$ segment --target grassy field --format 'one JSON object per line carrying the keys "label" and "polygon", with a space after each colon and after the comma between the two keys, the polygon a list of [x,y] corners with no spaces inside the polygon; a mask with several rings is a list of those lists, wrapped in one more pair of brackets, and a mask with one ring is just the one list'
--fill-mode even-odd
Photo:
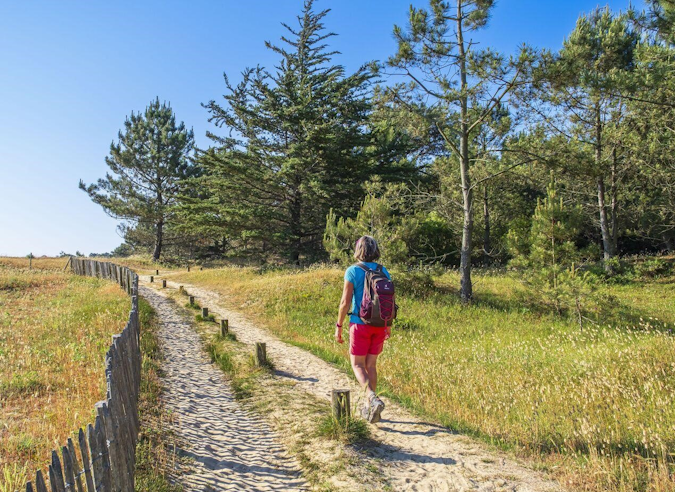
{"label": "grassy field", "polygon": [[[532,304],[521,283],[499,272],[476,274],[476,303],[467,307],[460,305],[454,289],[459,280],[453,272],[434,277],[433,283],[410,277],[399,283],[401,315],[381,359],[381,380],[384,392],[420,413],[449,426],[530,458],[536,465],[546,469],[566,485],[579,490],[606,491],[675,491],[675,336],[675,279],[601,287],[613,306],[598,325],[587,324],[582,330],[575,321],[558,318]],[[207,287],[222,293],[285,340],[305,348],[347,370],[347,346],[333,343],[333,327],[342,284],[342,271],[332,268],[297,271],[273,271],[262,274],[252,269],[226,268],[172,274],[172,279]]]}
{"label": "grassy field", "polygon": [[115,283],[62,273],[67,259],[33,259],[33,269],[28,271],[28,259],[2,258],[0,262],[0,490],[13,490],[22,487],[27,473],[33,474],[38,467],[44,467],[49,460],[51,450],[65,442],[80,427],[94,420],[94,403],[105,397],[104,358],[113,334],[119,333],[126,323],[130,307],[129,298]]}

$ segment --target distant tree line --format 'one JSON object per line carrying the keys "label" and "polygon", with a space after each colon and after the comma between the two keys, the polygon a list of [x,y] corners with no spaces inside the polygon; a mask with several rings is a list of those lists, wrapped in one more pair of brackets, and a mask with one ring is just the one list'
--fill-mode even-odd
{"label": "distant tree line", "polygon": [[512,263],[514,267],[548,262],[559,240],[561,262],[549,272],[556,285],[565,267],[599,261],[606,275],[614,275],[620,255],[675,250],[675,69],[675,8],[667,0],[649,0],[646,11],[614,12],[605,7],[581,16],[558,52],[524,47],[510,58],[475,42],[495,9],[492,0],[430,0],[427,8],[411,8],[407,25],[393,27],[398,49],[385,62],[372,62],[349,74],[336,60],[324,22],[329,10],[315,12],[312,0],[307,0],[295,26],[283,24],[288,31],[279,44],[265,43],[279,58],[273,68],[263,68],[253,61],[235,83],[225,74],[225,97],[205,103],[212,126],[209,148],[195,150],[193,132],[177,121],[170,106],[154,100],[143,113],[131,113],[106,159],[111,172],[94,184],[79,186],[111,215],[122,220],[123,245],[118,253],[149,252],[154,258],[180,261],[222,257],[238,261],[306,263],[328,259],[347,260],[359,235],[370,232],[381,241],[388,261],[411,265],[438,264],[460,267],[462,299],[472,298],[471,266]]}

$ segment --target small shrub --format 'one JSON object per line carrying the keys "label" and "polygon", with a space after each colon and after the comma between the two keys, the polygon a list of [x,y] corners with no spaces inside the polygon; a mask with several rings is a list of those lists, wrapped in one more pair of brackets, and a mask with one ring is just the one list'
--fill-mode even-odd
{"label": "small shrub", "polygon": [[271,372],[275,370],[275,367],[273,362],[268,355],[264,364],[260,366],[257,363],[256,359],[255,354],[251,354],[248,359],[249,367],[260,369],[267,372]]}
{"label": "small shrub", "polygon": [[393,329],[405,331],[414,331],[422,329],[419,323],[411,319],[403,317],[404,318],[397,318],[394,322]]}
{"label": "small shrub", "polygon": [[201,322],[215,322],[216,320],[214,315],[210,314],[205,317],[200,314],[199,314],[195,316],[196,321]]}
{"label": "small shrub", "polygon": [[397,290],[397,294],[416,297],[425,297],[433,293],[436,288],[432,275],[427,272],[419,270],[413,270],[409,271],[397,271],[392,274]]}
{"label": "small shrub", "polygon": [[201,308],[201,307],[198,303],[190,304],[188,301],[184,306],[189,309],[200,310]]}
{"label": "small shrub", "polygon": [[237,341],[236,335],[232,332],[228,332],[224,335],[219,334],[215,335],[215,341],[219,342],[222,341],[229,341],[233,342]]}
{"label": "small shrub", "polygon": [[659,258],[648,258],[643,261],[635,263],[634,270],[636,276],[645,279],[655,279],[674,274],[673,273],[673,263]]}
{"label": "small shrub", "polygon": [[319,423],[317,429],[317,435],[330,439],[350,444],[366,440],[370,437],[370,430],[366,421],[362,419],[351,416],[338,419],[331,414],[325,416]]}

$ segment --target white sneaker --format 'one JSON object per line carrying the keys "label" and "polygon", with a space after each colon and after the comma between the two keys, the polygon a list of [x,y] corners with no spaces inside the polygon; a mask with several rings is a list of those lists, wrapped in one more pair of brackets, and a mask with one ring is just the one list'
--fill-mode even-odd
{"label": "white sneaker", "polygon": [[380,421],[380,415],[384,409],[384,402],[375,396],[370,399],[370,411],[368,417],[368,422],[374,424]]}

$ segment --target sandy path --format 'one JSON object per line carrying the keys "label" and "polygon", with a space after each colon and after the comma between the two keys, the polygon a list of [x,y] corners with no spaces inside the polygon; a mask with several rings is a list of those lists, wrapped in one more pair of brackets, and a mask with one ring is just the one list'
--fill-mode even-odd
{"label": "sandy path", "polygon": [[189,470],[180,477],[187,491],[245,491],[308,490],[295,461],[287,455],[268,427],[254,415],[242,409],[236,401],[221,371],[211,363],[202,349],[202,344],[197,334],[166,297],[154,289],[140,286],[140,293],[155,309],[161,321],[159,337],[164,357],[163,400],[176,419],[175,429],[180,441],[188,443],[187,449],[182,449],[179,453],[193,459]]}
{"label": "sandy path", "polygon": [[[383,469],[387,475],[394,491],[480,491],[486,492],[509,491],[560,491],[559,485],[534,471],[497,452],[489,450],[482,444],[468,437],[453,433],[443,427],[423,422],[392,401],[385,399],[386,409],[379,424],[371,427],[373,440],[380,443],[366,450],[383,461]],[[274,363],[277,376],[292,379],[307,391],[328,399],[332,389],[351,388],[353,397],[361,394],[360,389],[341,371],[328,363],[300,348],[284,343],[267,331],[258,327],[239,312],[227,308],[225,298],[214,292],[181,282],[186,289],[198,302],[220,317],[228,319],[231,331],[236,334],[238,340],[245,343],[266,342],[268,354]],[[168,287],[177,288],[179,284],[168,281]]]}

